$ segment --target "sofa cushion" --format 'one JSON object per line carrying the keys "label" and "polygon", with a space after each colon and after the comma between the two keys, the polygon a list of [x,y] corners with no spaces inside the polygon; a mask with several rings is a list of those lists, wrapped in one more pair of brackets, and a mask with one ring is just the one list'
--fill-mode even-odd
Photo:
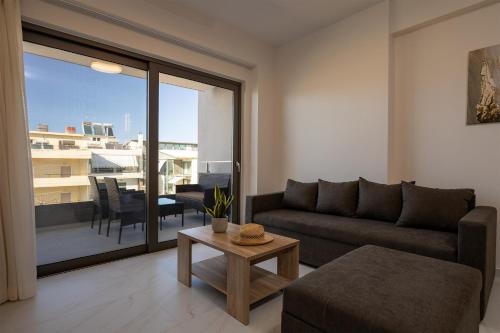
{"label": "sofa cushion", "polygon": [[180,200],[181,202],[184,198],[184,200],[199,201],[203,201],[204,197],[204,192],[180,192],[175,195],[176,199]]}
{"label": "sofa cushion", "polygon": [[386,222],[374,220],[352,218],[301,211],[297,211],[286,209],[279,209],[255,214],[254,222],[265,226],[292,231],[319,238],[328,239],[350,245],[361,246],[369,244],[382,246],[451,261],[457,261],[458,234],[454,233],[424,229],[408,228],[401,228]]}
{"label": "sofa cushion", "polygon": [[402,183],[403,203],[402,213],[397,223],[397,226],[430,228],[431,229],[451,231],[456,232],[458,229],[458,222],[471,209],[471,203],[474,198],[474,191],[470,189],[437,189],[418,186],[412,184]]}
{"label": "sofa cushion", "polygon": [[351,217],[355,216],[356,212],[358,197],[358,181],[342,182],[337,183],[333,182],[330,182],[319,179],[318,184],[318,196],[316,210],[318,212],[343,216]]}
{"label": "sofa cushion", "polygon": [[318,183],[306,183],[295,181],[291,179],[288,179],[283,199],[283,207],[300,210],[314,211],[316,207],[318,188]]}
{"label": "sofa cushion", "polygon": [[359,197],[356,215],[363,218],[381,220],[391,222],[396,222],[401,214],[402,206],[402,193],[401,184],[388,185],[371,182],[361,177],[359,179]]}
{"label": "sofa cushion", "polygon": [[226,188],[230,187],[231,174],[225,173],[199,173],[198,178],[198,184],[202,190],[213,189],[216,185],[221,188]]}
{"label": "sofa cushion", "polygon": [[467,266],[374,246],[364,246],[328,263],[291,284],[284,290],[283,303],[283,311],[317,328],[322,332],[383,332],[390,333],[403,332],[407,333],[428,332],[478,332],[479,320],[479,293],[481,289],[481,275],[479,271]]}

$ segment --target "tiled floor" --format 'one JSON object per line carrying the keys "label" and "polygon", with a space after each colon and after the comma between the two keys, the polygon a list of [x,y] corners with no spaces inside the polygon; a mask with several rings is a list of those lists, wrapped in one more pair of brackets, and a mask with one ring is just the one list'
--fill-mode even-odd
{"label": "tiled floor", "polygon": [[[151,332],[175,333],[180,332],[199,333],[222,332],[232,333],[241,332],[280,332],[281,295],[272,298],[254,308],[251,312],[249,326],[244,326],[225,312],[225,297],[204,283],[193,277],[193,288],[188,288],[177,282],[176,275],[176,248],[162,252],[141,256],[53,276],[39,280],[38,295],[33,299],[21,302],[9,303],[0,306],[0,332],[5,333],[45,332],[50,333],[63,333]],[[487,314],[480,328],[480,333],[500,333],[500,279],[496,278]],[[193,247],[193,255],[195,262],[221,253],[198,244]],[[259,265],[271,270],[275,269],[276,261],[270,260]],[[301,265],[300,270],[301,275],[311,272],[311,268]]]}
{"label": "tiled floor", "polygon": [[[119,221],[115,220],[111,225],[110,230],[110,236],[106,238],[106,232],[107,220],[103,220],[101,235],[98,235],[98,221],[92,230],[90,227],[90,222],[78,223],[41,228],[37,228],[36,232],[37,242],[37,263],[40,265],[107,252],[143,244],[145,243],[146,233],[141,230],[141,225],[137,224],[135,229],[131,226],[123,227],[121,244],[118,244],[119,225]],[[177,231],[182,229],[181,224],[181,215],[173,216],[173,215],[165,218],[162,223],[163,227],[158,231],[159,241],[176,239]],[[203,225],[203,214],[198,214],[192,210],[187,210],[185,214],[184,228],[191,228]],[[208,216],[205,221],[210,224],[210,219]]]}

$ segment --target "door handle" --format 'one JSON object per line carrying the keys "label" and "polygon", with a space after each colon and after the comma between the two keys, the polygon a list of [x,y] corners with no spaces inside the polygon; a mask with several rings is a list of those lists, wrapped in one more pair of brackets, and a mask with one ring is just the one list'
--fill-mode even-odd
{"label": "door handle", "polygon": [[241,167],[239,161],[235,161],[235,165],[238,173],[242,172],[241,171]]}

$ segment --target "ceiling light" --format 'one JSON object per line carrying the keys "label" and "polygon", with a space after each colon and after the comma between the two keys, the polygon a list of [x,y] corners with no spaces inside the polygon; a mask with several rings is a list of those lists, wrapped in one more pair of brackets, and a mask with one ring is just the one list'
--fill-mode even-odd
{"label": "ceiling light", "polygon": [[117,74],[122,72],[122,68],[121,66],[116,64],[99,61],[92,61],[90,67],[93,69],[100,72],[112,74]]}

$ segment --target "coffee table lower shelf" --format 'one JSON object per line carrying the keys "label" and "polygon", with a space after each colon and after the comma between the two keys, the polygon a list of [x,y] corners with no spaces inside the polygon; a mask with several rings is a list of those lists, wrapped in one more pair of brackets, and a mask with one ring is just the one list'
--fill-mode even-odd
{"label": "coffee table lower shelf", "polygon": [[[251,266],[250,281],[250,304],[257,302],[287,287],[292,281],[292,280],[282,277],[262,268],[255,266]],[[221,292],[227,295],[227,260],[225,255],[220,256],[208,259],[192,264],[192,274],[210,285]]]}

